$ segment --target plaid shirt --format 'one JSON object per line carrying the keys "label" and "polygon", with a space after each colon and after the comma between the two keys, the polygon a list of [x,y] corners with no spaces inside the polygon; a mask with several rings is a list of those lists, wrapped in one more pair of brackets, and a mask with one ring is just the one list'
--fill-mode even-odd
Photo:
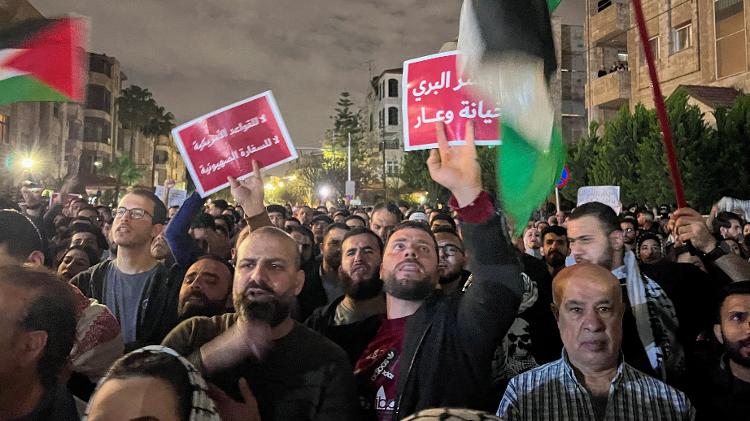
{"label": "plaid shirt", "polygon": [[[596,420],[590,394],[577,380],[565,352],[562,358],[514,377],[509,383],[499,407],[497,414],[510,421],[523,420]],[[685,394],[649,376],[621,361],[616,375],[611,383],[604,419],[608,421],[621,420],[693,420],[695,416],[694,409]]]}

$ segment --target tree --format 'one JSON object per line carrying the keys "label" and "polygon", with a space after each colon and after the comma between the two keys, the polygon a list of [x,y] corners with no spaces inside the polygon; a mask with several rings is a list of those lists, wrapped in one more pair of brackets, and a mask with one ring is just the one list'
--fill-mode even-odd
{"label": "tree", "polygon": [[143,175],[143,169],[136,166],[128,156],[121,156],[110,162],[105,163],[103,167],[103,172],[115,178],[115,184],[114,203],[116,204],[119,200],[119,195],[120,189],[123,184],[129,186],[139,180]]}
{"label": "tree", "polygon": [[722,153],[719,162],[712,163],[720,170],[719,177],[722,182],[717,187],[717,196],[728,196],[746,199],[750,198],[750,95],[740,95],[729,109],[718,109],[714,114],[716,118],[716,142]]}
{"label": "tree", "polygon": [[156,186],[156,173],[155,169],[156,159],[156,155],[158,140],[160,136],[168,136],[173,128],[175,127],[174,116],[171,112],[165,112],[164,107],[156,106],[149,120],[143,128],[142,130],[143,134],[153,139],[152,160],[152,166],[151,170],[152,174],[151,184]]}
{"label": "tree", "polygon": [[141,133],[153,119],[159,117],[156,115],[158,107],[151,92],[147,89],[142,88],[136,85],[132,85],[121,91],[121,95],[117,99],[118,113],[118,117],[123,126],[131,131],[130,142],[130,150],[134,150],[135,138],[136,133]]}

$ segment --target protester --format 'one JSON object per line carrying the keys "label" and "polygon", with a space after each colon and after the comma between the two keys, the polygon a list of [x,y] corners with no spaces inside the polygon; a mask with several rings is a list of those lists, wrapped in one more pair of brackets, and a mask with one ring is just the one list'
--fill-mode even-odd
{"label": "protester", "polygon": [[374,208],[372,215],[370,226],[371,230],[380,236],[381,240],[385,243],[390,232],[393,228],[397,224],[402,220],[402,216],[398,210],[398,208],[391,204],[386,205],[379,205]]}
{"label": "protester", "polygon": [[304,287],[297,299],[299,306],[299,321],[305,321],[316,308],[329,304],[344,294],[344,286],[339,277],[339,270],[341,263],[341,243],[349,227],[341,223],[334,223],[325,229],[321,246],[321,257],[315,260],[313,267],[306,274]]}
{"label": "protester", "polygon": [[713,228],[714,234],[724,239],[731,239],[738,243],[738,244],[742,242],[743,232],[741,217],[735,213],[722,211],[724,212],[719,212],[713,220]]}
{"label": "protester", "polygon": [[116,361],[101,382],[86,409],[85,421],[135,420],[220,421],[221,419],[213,401],[209,396],[209,387],[198,371],[185,359],[169,348],[153,345],[135,350]]}
{"label": "protester", "polygon": [[349,215],[344,221],[345,224],[351,228],[362,227],[362,228],[367,227],[367,224],[365,220],[361,217],[357,215]]}
{"label": "protester", "polygon": [[287,214],[286,210],[283,206],[276,204],[271,204],[266,207],[267,212],[272,224],[278,228],[284,229],[284,223],[286,219]]}
{"label": "protester", "polygon": [[[481,407],[490,384],[489,371],[493,354],[515,317],[522,291],[518,262],[505,235],[501,217],[496,214],[487,194],[482,191],[479,167],[473,142],[473,131],[469,128],[466,145],[449,147],[443,126],[438,123],[438,137],[442,151],[432,150],[427,163],[432,179],[452,192],[451,206],[458,210],[465,223],[465,240],[470,267],[474,268],[474,282],[463,295],[446,296],[436,288],[439,278],[437,245],[432,233],[424,224],[408,221],[395,226],[385,245],[381,274],[386,294],[387,316],[376,335],[355,366],[355,375],[363,411],[370,417],[398,419],[421,409],[440,406]],[[375,212],[374,222],[382,216]]]}
{"label": "protester", "polygon": [[445,294],[450,295],[455,293],[462,292],[463,288],[469,277],[470,272],[466,271],[466,257],[463,242],[453,228],[449,226],[437,226],[433,223],[433,232],[437,243],[439,254],[439,258],[438,271],[440,276],[438,282],[438,286]]}
{"label": "protester", "polygon": [[564,227],[558,226],[549,226],[541,232],[541,239],[542,245],[541,249],[543,258],[549,274],[553,277],[561,270],[565,267],[565,261],[570,252],[567,235],[567,231]]}
{"label": "protester", "polygon": [[91,248],[81,245],[75,245],[70,247],[66,250],[60,263],[57,268],[57,273],[64,281],[68,282],[78,274],[88,269],[92,266],[98,263],[98,255]]}
{"label": "protester", "polygon": [[70,227],[70,234],[72,234],[69,246],[80,245],[91,248],[99,257],[93,264],[97,263],[107,256],[108,256],[107,250],[108,246],[106,239],[100,229],[90,225],[79,223],[73,223]]}
{"label": "protester", "polygon": [[70,289],[54,275],[42,269],[24,268],[11,262],[3,262],[0,268],[0,306],[3,310],[0,315],[0,420],[50,420],[71,421],[80,419],[72,396],[66,389],[63,371],[76,339],[76,312],[74,299]]}
{"label": "protester", "polygon": [[540,233],[537,229],[532,226],[525,229],[523,233],[523,241],[525,253],[536,258],[541,258],[541,242]]}
{"label": "protester", "polygon": [[[329,340],[292,320],[289,315],[296,296],[301,290],[304,283],[304,273],[300,268],[300,258],[295,241],[286,233],[274,227],[261,227],[251,233],[238,244],[237,263],[233,286],[233,300],[236,313],[212,317],[194,317],[183,322],[166,337],[163,344],[185,356],[202,373],[235,401],[245,398],[245,407],[265,421],[303,419],[330,420],[354,420],[355,403],[351,370],[344,352]],[[249,396],[240,394],[244,382],[258,401],[247,401]]]}
{"label": "protester", "polygon": [[694,410],[685,394],[639,371],[621,360],[622,324],[625,307],[619,281],[606,269],[593,263],[580,263],[560,272],[555,278],[553,286],[553,308],[564,346],[561,359],[526,372],[512,379],[504,395],[497,414],[509,420],[594,420],[609,419],[646,420],[691,420],[694,416]]}
{"label": "protester", "polygon": [[323,242],[325,233],[328,226],[334,223],[331,218],[324,214],[320,214],[313,217],[310,223],[310,228],[314,235],[315,243],[320,249],[322,251]]}
{"label": "protester", "polygon": [[440,227],[446,227],[455,230],[456,226],[455,221],[448,215],[443,213],[439,213],[433,218],[430,223],[430,227],[433,232]]}
{"label": "protester", "polygon": [[127,350],[134,349],[145,345],[159,343],[165,335],[177,323],[177,299],[183,275],[178,266],[167,267],[151,255],[151,242],[162,232],[166,211],[164,204],[150,191],[136,189],[124,196],[120,201],[113,224],[112,237],[118,248],[117,258],[101,262],[71,280],[87,296],[95,299],[107,306],[117,318],[120,323]]}
{"label": "protester", "polygon": [[296,219],[304,226],[308,226],[312,220],[314,211],[308,206],[301,206],[295,215]]}
{"label": "protester", "polygon": [[227,305],[231,303],[232,279],[234,271],[227,261],[213,255],[206,255],[199,258],[188,268],[179,291],[178,316],[180,320],[185,320],[191,317],[198,316],[210,317],[226,313]]}
{"label": "protester", "polygon": [[661,238],[657,235],[648,232],[644,232],[636,239],[636,256],[641,263],[646,264],[654,264],[660,262],[664,256],[664,252]]}
{"label": "protester", "polygon": [[659,234],[659,226],[654,220],[654,216],[652,212],[648,210],[643,209],[638,212],[637,217],[637,221],[639,226],[639,230],[643,232],[650,232],[654,234]]}
{"label": "protester", "polygon": [[323,307],[316,309],[305,322],[308,327],[319,332],[343,348],[347,353],[351,363],[355,363],[375,335],[384,317],[386,309],[380,276],[383,244],[378,236],[367,228],[359,227],[346,232],[342,241],[342,261],[339,271],[339,277],[344,287],[345,294]]}
{"label": "protester", "polygon": [[228,207],[227,201],[222,199],[213,200],[209,206],[207,212],[210,215],[215,217],[221,215]]}
{"label": "protester", "polygon": [[720,294],[717,307],[717,318],[714,327],[714,335],[721,345],[721,355],[715,361],[711,361],[693,372],[692,392],[698,412],[698,420],[733,420],[744,419],[750,412],[750,334],[750,281],[742,281],[727,285]]}
{"label": "protester", "polygon": [[634,217],[623,217],[620,221],[620,227],[623,233],[623,238],[624,246],[629,250],[635,252],[636,246],[636,239],[638,235],[638,224]]}

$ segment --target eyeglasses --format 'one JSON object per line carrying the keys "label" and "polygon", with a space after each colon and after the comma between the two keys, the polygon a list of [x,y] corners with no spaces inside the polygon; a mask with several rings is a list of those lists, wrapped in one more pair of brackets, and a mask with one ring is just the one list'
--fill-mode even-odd
{"label": "eyeglasses", "polygon": [[441,252],[447,256],[450,257],[454,256],[459,252],[463,254],[463,250],[456,246],[452,245],[445,245],[441,246],[438,246],[438,251]]}
{"label": "eyeglasses", "polygon": [[126,213],[129,213],[131,219],[136,220],[142,219],[146,214],[153,218],[153,215],[141,208],[136,208],[128,209],[124,207],[119,207],[113,212],[114,216],[118,218],[122,218]]}
{"label": "eyeglasses", "polygon": [[635,229],[631,228],[625,228],[623,231],[626,233],[630,233],[635,231]]}

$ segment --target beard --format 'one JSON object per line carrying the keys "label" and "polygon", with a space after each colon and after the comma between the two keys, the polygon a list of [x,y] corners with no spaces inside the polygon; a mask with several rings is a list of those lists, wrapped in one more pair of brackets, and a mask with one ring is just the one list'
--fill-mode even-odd
{"label": "beard", "polygon": [[750,357],[746,357],[741,353],[740,349],[744,347],[750,346],[750,339],[746,339],[735,342],[728,341],[725,336],[724,343],[724,348],[730,360],[743,367],[750,368]]}
{"label": "beard", "polygon": [[[280,297],[271,289],[267,287],[259,285],[253,282],[247,285],[245,289],[240,293],[234,295],[233,300],[234,306],[237,313],[246,320],[253,320],[263,322],[275,327],[289,317],[291,309],[291,305],[290,300],[285,297]],[[264,292],[260,293],[249,292],[250,289],[258,289]]]}
{"label": "beard", "polygon": [[545,258],[546,264],[555,269],[559,269],[564,267],[565,263],[566,257],[556,250],[553,250],[546,254]]}
{"label": "beard", "polygon": [[446,272],[442,273],[438,281],[440,285],[448,284],[453,282],[459,280],[463,272],[461,268],[450,272]]}
{"label": "beard", "polygon": [[334,253],[326,255],[324,255],[324,260],[327,266],[333,270],[338,270],[341,265],[342,259],[341,253],[339,251],[338,253]]}
{"label": "beard", "polygon": [[430,276],[425,276],[419,279],[409,279],[399,280],[391,273],[384,276],[384,291],[392,296],[403,300],[412,301],[419,301],[423,300],[435,290],[435,286],[432,281]]}
{"label": "beard", "polygon": [[383,281],[380,279],[379,274],[380,270],[378,266],[367,278],[356,281],[347,273],[342,270],[339,273],[340,279],[344,286],[345,290],[345,295],[350,297],[355,301],[363,301],[377,296],[383,291]]}
{"label": "beard", "polygon": [[[225,309],[226,299],[214,301],[209,300],[203,293],[197,292],[193,292],[184,299],[180,301],[178,308],[178,315],[181,321],[198,316],[211,317],[225,313]],[[190,298],[197,298],[200,302],[189,301]]]}

